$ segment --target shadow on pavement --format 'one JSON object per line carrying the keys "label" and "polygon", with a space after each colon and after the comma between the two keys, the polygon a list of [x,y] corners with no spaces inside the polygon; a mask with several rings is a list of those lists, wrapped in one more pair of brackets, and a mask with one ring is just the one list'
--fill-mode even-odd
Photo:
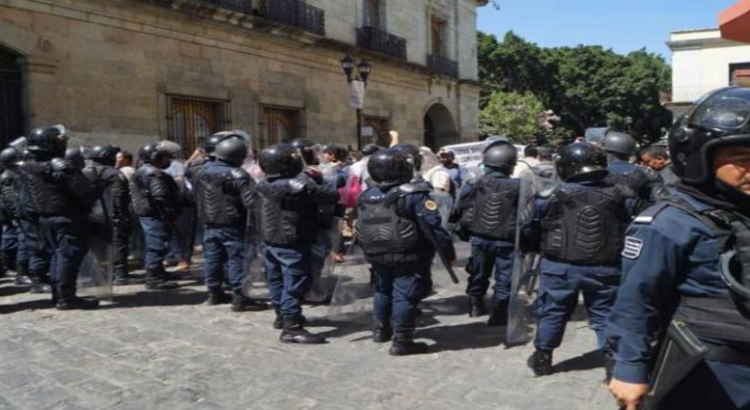
{"label": "shadow on pavement", "polygon": [[19,286],[14,284],[9,286],[0,287],[0,297],[11,296],[28,292],[29,286]]}
{"label": "shadow on pavement", "polygon": [[54,308],[49,298],[49,295],[40,295],[41,299],[10,304],[6,305],[0,305],[0,314],[10,314],[19,312],[27,310],[31,310],[50,309]]}
{"label": "shadow on pavement", "polygon": [[360,320],[334,320],[324,317],[319,318],[309,318],[306,326],[310,328],[319,327],[331,327],[335,329],[319,333],[319,334],[327,338],[342,338],[357,333],[371,330],[371,324],[366,320],[358,319]]}
{"label": "shadow on pavement", "polygon": [[464,295],[457,295],[441,299],[428,299],[421,303],[421,306],[425,314],[433,316],[468,315],[468,297]]}
{"label": "shadow on pavement", "polygon": [[136,293],[120,294],[116,295],[114,299],[115,304],[101,306],[101,309],[111,309],[141,307],[166,306],[195,305],[202,304],[207,299],[206,292],[187,289],[183,288],[169,291],[141,291]]}
{"label": "shadow on pavement", "polygon": [[554,365],[553,368],[555,373],[562,373],[578,371],[585,371],[604,367],[604,361],[602,353],[598,350],[595,350],[584,354],[564,361]]}
{"label": "shadow on pavement", "polygon": [[483,320],[476,322],[459,325],[434,327],[426,329],[417,329],[416,338],[421,339],[429,339],[433,340],[437,343],[430,347],[430,353],[446,351],[458,351],[472,349],[480,349],[496,347],[505,343],[505,327],[487,327],[486,322]]}

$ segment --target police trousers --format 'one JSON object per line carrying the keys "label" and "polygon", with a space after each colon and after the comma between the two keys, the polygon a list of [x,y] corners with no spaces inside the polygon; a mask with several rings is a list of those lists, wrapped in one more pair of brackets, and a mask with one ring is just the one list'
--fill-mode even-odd
{"label": "police trousers", "polygon": [[143,230],[146,244],[145,265],[146,270],[160,272],[163,268],[164,260],[169,250],[169,245],[172,234],[172,229],[168,223],[159,219],[150,217],[140,217],[139,221]]}
{"label": "police trousers", "polygon": [[302,245],[283,247],[265,243],[265,264],[270,296],[272,304],[284,316],[299,316],[302,312],[302,303],[306,294],[310,291],[313,283],[313,275],[311,267],[311,245]]}
{"label": "police trousers", "polygon": [[509,301],[514,253],[514,246],[505,242],[489,240],[474,237],[471,238],[472,252],[469,269],[470,269],[466,292],[468,296],[482,297],[486,294],[490,284],[490,279],[494,277],[495,282],[493,290],[493,304],[499,304]]}
{"label": "police trousers", "polygon": [[243,225],[219,226],[214,226],[206,224],[203,239],[204,265],[204,276],[206,285],[210,289],[220,289],[223,285],[225,271],[232,289],[236,293],[240,294],[245,276],[245,257],[246,253],[245,236],[245,229]]}
{"label": "police trousers", "polygon": [[539,319],[535,343],[536,348],[542,350],[552,350],[560,346],[564,335],[566,325],[577,307],[580,292],[582,293],[585,305],[589,315],[590,326],[596,334],[599,347],[606,353],[610,352],[606,344],[605,331],[605,325],[615,299],[620,277],[619,269],[611,266],[581,266],[551,261],[545,258],[541,263],[541,273],[539,289],[539,296],[535,303],[535,309]]}
{"label": "police trousers", "polygon": [[16,270],[18,249],[19,245],[19,231],[17,222],[13,220],[11,221],[4,221],[2,225],[2,240],[0,244],[0,256],[3,269],[8,270]]}
{"label": "police trousers", "polygon": [[43,233],[44,229],[39,219],[27,219],[23,218],[19,220],[19,246],[17,260],[17,265],[19,273],[26,274],[30,277],[36,278],[45,283],[50,281],[50,274],[51,250],[48,246],[49,242]]}
{"label": "police trousers", "polygon": [[40,218],[48,248],[51,254],[51,260],[50,271],[53,284],[60,298],[65,299],[75,296],[79,269],[88,251],[88,222],[86,217],[70,217],[57,216]]}
{"label": "police trousers", "polygon": [[413,332],[416,327],[416,319],[419,303],[428,296],[432,288],[431,268],[431,260],[427,260],[398,264],[373,264],[372,268],[375,287],[374,302],[374,321],[391,324],[396,334]]}

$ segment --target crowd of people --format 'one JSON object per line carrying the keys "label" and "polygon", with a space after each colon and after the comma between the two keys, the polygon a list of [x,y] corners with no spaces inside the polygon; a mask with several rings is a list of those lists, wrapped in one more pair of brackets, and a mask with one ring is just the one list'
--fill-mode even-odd
{"label": "crowd of people", "polygon": [[[727,88],[710,94],[674,123],[667,146],[655,145],[639,149],[632,135],[612,130],[560,147],[527,145],[521,154],[508,139],[488,139],[479,170],[463,170],[450,150],[433,151],[395,140],[390,147],[367,146],[359,153],[302,139],[252,152],[252,139],[241,130],[214,134],[179,170],[172,164],[178,146],[153,142],[139,149],[137,169],[130,155],[107,143],[86,151],[67,148],[67,130],[62,126],[40,127],[0,152],[3,234],[1,255],[5,273],[35,293],[49,292],[58,310],[97,308],[98,300],[76,296],[78,275],[85,254],[111,255],[115,285],[144,283],[147,290],[168,291],[179,286],[165,269],[171,243],[180,238],[184,244],[171,247],[179,264],[188,265],[198,229],[204,257],[204,277],[210,305],[229,303],[235,312],[275,309],[281,343],[322,344],[326,339],[306,330],[302,304],[314,292],[328,259],[345,263],[348,248],[359,247],[370,265],[373,312],[373,342],[391,342],[390,355],[401,356],[428,352],[428,344],[415,341],[420,302],[433,292],[432,261],[438,256],[451,272],[458,258],[454,240],[468,241],[472,250],[467,266],[467,312],[472,318],[488,315],[487,326],[507,327],[509,336],[519,329],[526,310],[534,313],[534,351],[527,363],[537,377],[553,373],[553,352],[562,344],[566,327],[582,297],[605,364],[606,380],[619,405],[627,409],[750,409],[750,88]],[[246,292],[250,265],[260,265],[270,296],[269,305]],[[144,278],[131,274],[127,266],[134,235],[145,241]],[[194,216],[180,222],[183,202],[194,208]],[[494,279],[490,308],[484,299]],[[524,273],[536,271],[534,282]]]}

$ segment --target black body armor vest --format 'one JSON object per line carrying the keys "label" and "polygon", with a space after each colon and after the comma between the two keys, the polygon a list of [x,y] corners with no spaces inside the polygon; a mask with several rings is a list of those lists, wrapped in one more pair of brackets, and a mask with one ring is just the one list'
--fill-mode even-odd
{"label": "black body armor vest", "polygon": [[25,162],[19,168],[19,176],[26,189],[30,199],[34,214],[41,216],[60,216],[64,215],[86,213],[79,210],[73,211],[76,201],[72,196],[63,191],[62,187],[57,184],[53,179],[51,166],[49,162]]}
{"label": "black body armor vest", "polygon": [[0,176],[0,201],[2,202],[3,216],[4,220],[18,219],[20,216],[20,204],[18,180],[18,174],[16,170],[12,169],[6,169]]}
{"label": "black body armor vest", "polygon": [[477,182],[475,188],[477,192],[474,206],[469,209],[464,215],[462,225],[467,227],[472,234],[510,242],[514,241],[516,236],[519,195],[519,182],[505,178],[501,179],[484,177]]}
{"label": "black body armor vest", "polygon": [[607,187],[590,187],[569,192],[559,189],[554,192],[548,215],[541,221],[542,239],[541,250],[545,257],[551,260],[578,265],[613,265],[619,263],[624,240],[624,233],[629,221],[625,206],[626,197],[619,187],[611,186]]}
{"label": "black body armor vest", "polygon": [[306,243],[312,243],[320,228],[319,215],[319,205],[304,201],[299,197],[300,193],[286,191],[280,187],[265,180],[259,183],[257,187],[258,194],[254,204],[254,217],[261,240],[266,243],[279,246],[291,246]]}
{"label": "black body armor vest", "polygon": [[195,186],[200,186],[197,190],[198,195],[197,199],[199,214],[201,219],[204,223],[221,225],[241,223],[246,224],[247,214],[241,197],[241,193],[235,192],[232,186],[234,181],[243,178],[248,178],[247,174],[241,169],[235,169],[219,174],[201,172],[198,176]]}
{"label": "black body armor vest", "polygon": [[430,191],[425,188],[414,188],[411,184],[392,189],[382,196],[370,197],[366,194],[361,195],[358,210],[358,222],[356,226],[356,234],[369,263],[388,264],[413,261],[424,259],[429,253],[429,248],[425,246],[426,240],[420,230],[417,221],[407,218],[404,211],[407,196],[416,193],[426,193]]}

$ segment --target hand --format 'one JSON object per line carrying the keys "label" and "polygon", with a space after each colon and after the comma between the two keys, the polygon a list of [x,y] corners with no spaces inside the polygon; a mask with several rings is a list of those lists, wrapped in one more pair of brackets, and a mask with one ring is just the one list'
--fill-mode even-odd
{"label": "hand", "polygon": [[637,410],[639,405],[642,403],[644,397],[648,392],[648,384],[639,384],[624,382],[614,378],[609,385],[610,390],[618,404],[622,409],[629,410]]}
{"label": "hand", "polygon": [[320,177],[324,176],[323,175],[322,171],[317,168],[313,167],[307,167],[304,172],[308,175],[314,178]]}

